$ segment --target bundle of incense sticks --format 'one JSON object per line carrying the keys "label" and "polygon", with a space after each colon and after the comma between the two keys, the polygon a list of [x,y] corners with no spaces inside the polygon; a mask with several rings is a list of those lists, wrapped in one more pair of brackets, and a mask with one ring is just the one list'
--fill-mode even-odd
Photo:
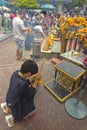
{"label": "bundle of incense sticks", "polygon": [[[45,60],[43,60],[40,67],[39,72],[41,73],[43,69],[44,63],[45,65]],[[42,84],[42,78],[38,81],[38,85]]]}

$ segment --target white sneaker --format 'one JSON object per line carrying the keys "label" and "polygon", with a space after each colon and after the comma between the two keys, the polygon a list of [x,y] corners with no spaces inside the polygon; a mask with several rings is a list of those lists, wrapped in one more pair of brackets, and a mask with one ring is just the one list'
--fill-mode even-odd
{"label": "white sneaker", "polygon": [[11,114],[6,116],[5,117],[6,122],[8,126],[9,127],[13,127],[14,125],[14,119],[12,115]]}
{"label": "white sneaker", "polygon": [[5,102],[6,103],[1,103],[1,109],[2,109],[4,113],[8,113],[7,108],[7,103]]}

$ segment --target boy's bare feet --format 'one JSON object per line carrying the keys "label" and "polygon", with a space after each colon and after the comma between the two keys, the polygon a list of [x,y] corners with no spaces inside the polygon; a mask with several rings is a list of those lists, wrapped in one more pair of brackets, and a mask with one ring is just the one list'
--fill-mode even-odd
{"label": "boy's bare feet", "polygon": [[15,60],[20,60],[22,58],[18,58]]}

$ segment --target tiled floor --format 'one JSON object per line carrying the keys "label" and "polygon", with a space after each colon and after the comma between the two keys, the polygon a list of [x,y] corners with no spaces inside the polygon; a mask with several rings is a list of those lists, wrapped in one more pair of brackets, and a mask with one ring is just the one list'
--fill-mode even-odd
{"label": "tiled floor", "polygon": [[[0,130],[39,130],[87,130],[87,118],[80,120],[75,119],[68,115],[64,107],[64,103],[61,103],[52,96],[44,87],[44,83],[54,78],[54,64],[49,60],[45,60],[45,62],[42,73],[43,77],[43,85],[42,85],[39,87],[35,97],[35,101],[37,112],[36,114],[29,118],[19,123],[16,123],[13,128],[8,128],[4,118],[5,116],[5,115],[0,108]],[[5,101],[5,96],[8,88],[10,77],[13,71],[20,68],[20,66],[23,62],[21,60],[21,62],[14,60],[16,59],[15,54],[16,46],[14,41],[13,38],[11,38],[7,40],[0,43],[0,103],[4,101]],[[83,101],[86,106],[87,106],[87,89],[85,89],[85,91],[81,100]],[[25,54],[26,58],[29,58],[30,56],[31,51],[26,51]],[[78,97],[78,92],[71,97]],[[40,66],[42,61],[37,61],[38,65]]]}

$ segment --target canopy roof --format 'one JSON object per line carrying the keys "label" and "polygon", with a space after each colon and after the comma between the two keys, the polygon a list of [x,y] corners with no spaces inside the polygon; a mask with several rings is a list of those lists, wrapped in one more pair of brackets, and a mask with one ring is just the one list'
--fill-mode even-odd
{"label": "canopy roof", "polygon": [[0,6],[3,5],[5,6],[9,4],[6,0],[0,0]]}
{"label": "canopy roof", "polygon": [[55,9],[55,6],[50,4],[43,4],[45,5],[41,5],[41,9]]}

